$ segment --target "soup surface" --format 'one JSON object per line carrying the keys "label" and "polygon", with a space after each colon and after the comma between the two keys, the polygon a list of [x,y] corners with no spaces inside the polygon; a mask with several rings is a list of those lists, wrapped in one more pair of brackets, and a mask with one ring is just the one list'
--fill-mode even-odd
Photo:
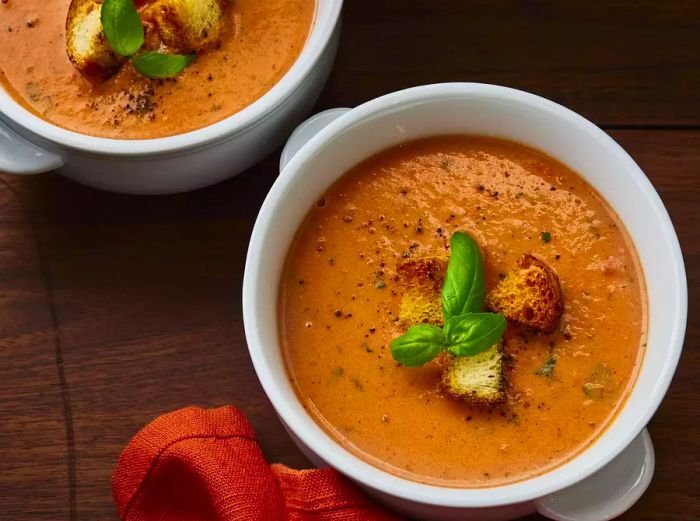
{"label": "soup surface", "polygon": [[193,64],[174,79],[165,81],[151,80],[139,75],[129,63],[115,76],[102,83],[92,83],[82,77],[70,62],[66,52],[65,27],[70,0],[10,0],[0,5],[0,81],[15,99],[38,116],[63,128],[95,136],[122,139],[143,139],[169,136],[201,128],[221,120],[245,108],[271,89],[290,68],[302,51],[313,21],[315,0],[237,0],[227,3],[224,19],[225,27],[219,48],[201,53]]}
{"label": "soup surface", "polygon": [[[494,486],[521,480],[560,465],[587,446],[611,421],[633,382],[645,342],[646,308],[644,283],[633,246],[613,211],[581,177],[550,157],[521,145],[496,139],[466,136],[443,136],[413,142],[382,152],[352,169],[326,192],[312,209],[295,236],[284,268],[280,296],[281,338],[291,380],[305,408],[321,426],[350,451],[382,469],[416,481],[458,487]],[[432,363],[416,369],[399,366],[391,356],[389,341],[406,331],[396,319],[402,290],[394,283],[397,263],[408,254],[446,256],[451,234],[459,229],[470,234],[481,246],[486,268],[487,290],[526,253],[533,254],[548,264],[559,276],[565,311],[555,334],[532,333],[509,325],[504,338],[506,352],[512,359],[507,405],[488,410],[446,396],[437,389],[441,369]],[[547,371],[542,370],[554,354],[557,362]]]}

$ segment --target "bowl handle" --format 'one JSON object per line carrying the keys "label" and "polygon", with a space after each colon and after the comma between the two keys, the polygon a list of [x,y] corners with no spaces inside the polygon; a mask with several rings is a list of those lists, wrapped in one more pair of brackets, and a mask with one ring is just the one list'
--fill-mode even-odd
{"label": "bowl handle", "polygon": [[648,432],[645,428],[631,444],[614,459],[600,470],[582,481],[553,495],[535,500],[535,507],[540,514],[555,521],[606,521],[619,516],[631,507],[645,492],[651,480],[654,471],[655,461],[654,449]]}
{"label": "bowl handle", "polygon": [[14,174],[35,174],[53,170],[64,165],[64,159],[57,154],[42,149],[17,134],[0,119],[0,172]]}
{"label": "bowl handle", "polygon": [[312,138],[319,132],[328,125],[350,110],[350,108],[334,108],[319,113],[301,123],[293,132],[290,136],[282,152],[280,160],[280,170],[281,172],[295,154]]}

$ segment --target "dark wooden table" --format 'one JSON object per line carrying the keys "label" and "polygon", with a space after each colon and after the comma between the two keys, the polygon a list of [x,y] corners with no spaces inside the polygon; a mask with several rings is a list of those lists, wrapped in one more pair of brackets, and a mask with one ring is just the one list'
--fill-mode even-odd
{"label": "dark wooden table", "polygon": [[[277,153],[253,169],[223,184],[193,193],[166,197],[132,197],[96,192],[51,175],[0,178],[0,520],[115,520],[116,516],[110,490],[110,476],[121,449],[144,424],[161,413],[192,404],[211,406],[233,403],[251,418],[268,459],[300,468],[309,465],[283,430],[257,381],[247,353],[241,318],[241,286],[246,247],[259,205],[277,174]],[[442,81],[474,81],[496,83],[524,89],[563,103],[600,125],[631,153],[655,185],[671,214],[683,248],[689,280],[690,311],[685,350],[672,387],[649,427],[656,447],[657,467],[650,489],[624,520],[696,520],[700,509],[700,405],[700,318],[697,312],[700,288],[700,1],[582,1],[347,0],[342,41],[336,67],[317,107],[352,106],[399,88]]]}

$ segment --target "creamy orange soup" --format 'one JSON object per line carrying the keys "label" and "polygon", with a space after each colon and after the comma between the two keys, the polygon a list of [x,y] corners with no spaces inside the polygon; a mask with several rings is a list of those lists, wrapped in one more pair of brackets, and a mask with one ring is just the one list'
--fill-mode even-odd
{"label": "creamy orange soup", "polygon": [[224,21],[226,25],[219,48],[201,53],[194,63],[173,80],[162,81],[150,80],[136,73],[131,65],[124,66],[117,75],[102,83],[92,83],[82,77],[72,65],[66,53],[65,26],[70,0],[10,0],[0,6],[0,81],[15,99],[35,114],[60,127],[94,136],[123,139],[142,139],[168,136],[198,129],[219,121],[245,108],[271,89],[291,67],[303,48],[312,24],[315,8],[314,0],[237,0],[227,3]]}
{"label": "creamy orange soup", "polygon": [[[606,428],[623,402],[633,382],[645,342],[646,320],[645,288],[636,253],[620,221],[602,198],[577,174],[547,155],[514,143],[483,137],[445,136],[413,142],[382,152],[352,169],[319,199],[297,232],[287,258],[281,284],[280,307],[281,339],[290,377],[305,408],[320,425],[348,450],[382,469],[416,481],[455,487],[485,487],[515,482],[556,467],[580,452]],[[401,367],[392,358],[389,341],[405,332],[396,319],[402,290],[394,283],[397,263],[409,250],[426,255],[445,255],[453,231],[467,231],[479,243],[484,257],[488,288],[493,288],[501,274],[513,269],[519,256],[530,252],[547,263],[558,275],[564,298],[564,314],[556,332],[550,335],[530,332],[508,325],[504,347],[513,362],[506,406],[489,409],[471,406],[437,391],[441,371],[434,363],[418,368]],[[605,380],[604,393],[589,392],[588,382]],[[554,353],[558,358],[549,377],[541,369]]]}

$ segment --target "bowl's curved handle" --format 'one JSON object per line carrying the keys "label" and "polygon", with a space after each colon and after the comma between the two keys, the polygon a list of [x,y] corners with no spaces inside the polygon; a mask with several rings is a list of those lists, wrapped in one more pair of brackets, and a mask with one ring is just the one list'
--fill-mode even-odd
{"label": "bowl's curved handle", "polygon": [[295,154],[313,137],[324,128],[342,115],[351,110],[350,108],[334,108],[319,113],[311,117],[303,122],[293,131],[284,147],[281,155],[279,168],[281,172]]}
{"label": "bowl's curved handle", "polygon": [[0,172],[14,174],[35,174],[53,170],[64,165],[64,160],[60,155],[40,148],[17,134],[0,119]]}
{"label": "bowl's curved handle", "polygon": [[535,501],[535,507],[540,514],[555,521],[604,521],[612,519],[620,515],[630,508],[645,492],[651,480],[654,471],[655,461],[654,449],[648,432],[645,428],[632,443],[614,459],[600,470],[584,480],[566,489]]}

